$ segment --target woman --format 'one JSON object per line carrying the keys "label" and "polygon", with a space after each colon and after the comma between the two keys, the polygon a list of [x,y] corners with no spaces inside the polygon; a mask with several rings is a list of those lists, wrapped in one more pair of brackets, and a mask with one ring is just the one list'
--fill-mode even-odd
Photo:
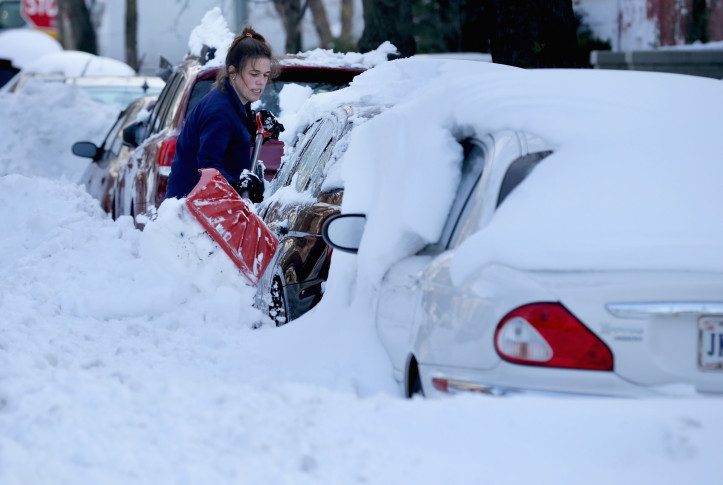
{"label": "woman", "polygon": [[199,168],[216,168],[239,192],[248,191],[249,197],[254,203],[263,199],[264,184],[256,175],[249,172],[251,160],[252,138],[255,131],[250,104],[259,99],[272,73],[272,51],[265,38],[247,26],[233,41],[226,56],[225,67],[220,70],[213,88],[190,113],[178,138],[167,189],[166,197],[182,198],[188,195],[200,179]]}

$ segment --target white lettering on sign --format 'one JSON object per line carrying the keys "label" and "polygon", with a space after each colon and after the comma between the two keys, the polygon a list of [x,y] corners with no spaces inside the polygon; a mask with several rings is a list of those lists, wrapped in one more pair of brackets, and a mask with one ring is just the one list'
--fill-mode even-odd
{"label": "white lettering on sign", "polygon": [[23,0],[23,4],[22,8],[23,12],[30,16],[44,16],[53,17],[57,16],[58,9],[56,0]]}

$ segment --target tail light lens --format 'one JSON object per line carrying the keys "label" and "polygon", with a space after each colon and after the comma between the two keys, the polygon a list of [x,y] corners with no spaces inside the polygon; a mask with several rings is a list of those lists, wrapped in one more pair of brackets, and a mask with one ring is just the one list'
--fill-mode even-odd
{"label": "tail light lens", "polygon": [[176,152],[177,135],[166,139],[161,144],[158,153],[156,161],[158,171],[158,175],[156,179],[155,202],[156,207],[159,207],[165,198],[166,191],[172,163]]}
{"label": "tail light lens", "polygon": [[519,364],[551,367],[613,371],[613,356],[607,345],[596,336],[566,309],[559,303],[537,303],[520,307],[507,314],[498,325],[495,335],[495,348],[502,358],[510,362]]}
{"label": "tail light lens", "polygon": [[157,161],[157,165],[160,167],[170,167],[172,163],[176,151],[176,147],[177,137],[175,136],[166,139],[162,142],[158,152]]}

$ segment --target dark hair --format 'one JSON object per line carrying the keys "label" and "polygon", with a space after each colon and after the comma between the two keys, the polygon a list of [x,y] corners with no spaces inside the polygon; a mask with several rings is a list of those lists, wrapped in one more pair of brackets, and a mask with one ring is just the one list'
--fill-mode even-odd
{"label": "dark hair", "polygon": [[257,32],[250,26],[245,26],[241,34],[235,37],[227,53],[224,67],[219,70],[216,79],[215,86],[223,90],[225,87],[225,80],[229,78],[229,67],[233,66],[240,73],[248,62],[260,58],[268,58],[271,62],[271,66],[272,70],[271,75],[272,78],[277,75],[278,68],[277,63],[273,56],[271,47],[263,36]]}

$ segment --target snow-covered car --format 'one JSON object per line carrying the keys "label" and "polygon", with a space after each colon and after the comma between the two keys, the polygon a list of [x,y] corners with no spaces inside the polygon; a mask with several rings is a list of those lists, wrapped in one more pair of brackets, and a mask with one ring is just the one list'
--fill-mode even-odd
{"label": "snow-covered car", "polygon": [[0,87],[4,86],[11,79],[22,69],[44,55],[61,51],[63,50],[61,44],[47,33],[27,28],[14,28],[3,29],[2,25],[16,25],[19,12],[10,3],[20,4],[17,2],[0,2]]}
{"label": "snow-covered car", "polygon": [[[525,391],[624,396],[654,396],[676,394],[723,395],[723,261],[720,223],[723,216],[718,189],[723,170],[715,132],[723,119],[719,81],[668,74],[578,70],[495,71],[457,64],[435,70],[450,74],[399,105],[366,123],[347,151],[370,157],[343,161],[348,182],[363,177],[377,181],[376,196],[345,184],[344,214],[328,219],[323,237],[334,249],[356,253],[356,286],[368,289],[377,331],[405,395],[435,396],[468,391],[497,395]],[[419,167],[410,183],[385,183],[384,172],[393,180],[415,165]],[[455,170],[429,170],[428,160]],[[445,101],[430,111],[429,98]],[[396,66],[423,70],[418,63]]]}
{"label": "snow-covered car", "polygon": [[280,326],[301,316],[312,308],[321,300],[331,258],[331,250],[322,238],[321,229],[327,219],[339,213],[343,197],[343,185],[334,169],[336,162],[343,153],[353,126],[358,126],[379,112],[376,108],[353,107],[348,105],[329,112],[309,125],[285,159],[267,191],[267,197],[256,209],[269,229],[278,237],[279,246],[270,264],[257,285],[255,306],[268,313],[275,325]]}
{"label": "snow-covered car", "polygon": [[[117,208],[118,214],[137,215],[150,212],[159,207],[164,200],[177,138],[183,128],[186,117],[201,98],[211,90],[219,69],[217,64],[207,62],[206,55],[199,57],[190,57],[175,67],[149,119],[137,126],[128,127],[127,141],[138,146],[133,159],[133,165],[125,168],[119,184],[116,199],[121,205]],[[331,91],[347,86],[354,77],[366,69],[355,66],[332,66],[296,57],[279,59],[279,74],[274,80],[269,82],[260,100],[254,104],[253,109],[267,109],[278,115],[279,95],[284,86],[291,84],[307,86],[315,93]],[[269,140],[262,147],[259,157],[265,168],[264,175],[267,181],[273,178],[279,166],[284,149],[280,140]]]}
{"label": "snow-covered car", "polygon": [[6,92],[13,93],[22,90],[27,83],[32,81],[51,82],[65,82],[67,78],[102,76],[136,76],[135,70],[125,63],[115,59],[79,51],[63,50],[56,52],[51,52],[33,60],[26,65],[1,88],[0,92]]}
{"label": "snow-covered car", "polygon": [[91,159],[79,182],[94,198],[98,199],[103,210],[116,220],[114,193],[114,186],[123,165],[127,164],[133,150],[127,145],[123,143],[123,129],[145,115],[151,110],[157,99],[156,95],[137,97],[120,113],[99,147],[90,141],[84,141],[76,142],[72,147],[73,153],[78,156]]}

